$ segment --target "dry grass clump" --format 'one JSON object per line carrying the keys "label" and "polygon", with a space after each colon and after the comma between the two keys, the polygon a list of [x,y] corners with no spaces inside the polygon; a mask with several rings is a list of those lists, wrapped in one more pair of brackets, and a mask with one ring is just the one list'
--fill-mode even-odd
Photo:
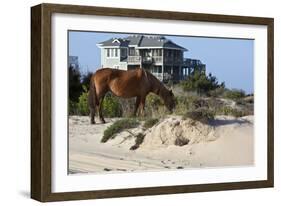
{"label": "dry grass clump", "polygon": [[109,139],[113,139],[116,135],[118,133],[124,130],[125,129],[133,128],[138,126],[139,124],[139,123],[136,119],[132,118],[129,118],[125,119],[119,120],[115,122],[105,130],[102,138],[101,141],[103,143],[107,142]]}
{"label": "dry grass clump", "polygon": [[143,125],[145,129],[148,129],[152,127],[157,123],[159,122],[159,119],[157,118],[149,118],[145,120],[144,125]]}
{"label": "dry grass clump", "polygon": [[139,133],[136,135],[135,144],[129,149],[131,150],[135,150],[139,148],[139,147],[142,143],[144,139],[145,135],[143,133]]}

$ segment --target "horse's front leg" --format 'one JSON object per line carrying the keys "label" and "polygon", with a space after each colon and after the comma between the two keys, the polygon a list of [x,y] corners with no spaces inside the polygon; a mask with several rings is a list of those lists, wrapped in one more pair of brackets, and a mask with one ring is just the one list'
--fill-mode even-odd
{"label": "horse's front leg", "polygon": [[102,104],[104,97],[102,97],[99,102],[99,108],[98,106],[99,116],[101,123],[106,123],[103,116],[102,111]]}
{"label": "horse's front leg", "polygon": [[137,96],[134,110],[133,116],[136,116],[138,108],[139,108],[140,102],[140,98],[141,97]]}
{"label": "horse's front leg", "polygon": [[145,115],[145,110],[144,112],[145,108],[145,97],[142,97],[140,101],[140,114],[143,118]]}

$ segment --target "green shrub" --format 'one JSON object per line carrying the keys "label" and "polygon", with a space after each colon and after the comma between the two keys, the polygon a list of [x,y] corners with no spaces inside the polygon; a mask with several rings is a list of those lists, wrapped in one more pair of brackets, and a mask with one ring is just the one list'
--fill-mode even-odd
{"label": "green shrub", "polygon": [[217,111],[218,110],[225,105],[225,102],[220,99],[216,98],[210,98],[206,100],[208,105],[208,108],[214,111]]}
{"label": "green shrub", "polygon": [[191,110],[185,113],[185,115],[183,115],[183,119],[185,119],[189,118],[193,120],[202,122],[203,123],[208,123],[208,121],[213,120],[215,116],[215,112],[214,111],[207,108],[202,108],[204,107],[196,109],[195,110]]}
{"label": "green shrub", "polygon": [[69,83],[68,88],[69,94],[68,96],[70,101],[77,102],[79,98],[83,91],[81,83],[81,77],[80,68],[75,68],[72,66],[71,65],[68,69],[68,80]]}
{"label": "green shrub", "polygon": [[249,95],[244,98],[243,99],[246,103],[250,104],[254,104],[254,96],[253,95]]}
{"label": "green shrub", "polygon": [[150,94],[146,97],[145,114],[146,116],[153,117],[160,117],[167,114],[167,112],[166,107],[165,107],[163,102],[160,97],[154,94]]}
{"label": "green shrub", "polygon": [[[102,107],[103,111],[103,115],[106,117],[121,117],[122,115],[122,108],[120,103],[119,102],[118,98],[108,93],[104,98]],[[77,104],[76,102],[70,100],[69,103],[69,114],[72,115],[89,115],[90,111],[89,112],[88,99],[88,91],[85,85],[82,85],[84,92],[79,96]]]}
{"label": "green shrub", "polygon": [[236,104],[240,106],[246,106],[247,104],[247,102],[243,99],[242,98],[237,100],[236,99]]}
{"label": "green shrub", "polygon": [[109,118],[116,117],[121,117],[122,115],[122,107],[120,103],[119,102],[118,98],[114,96],[110,93],[108,93],[104,98],[102,107],[103,111],[103,115],[106,117],[111,117]]}
{"label": "green shrub", "polygon": [[201,94],[206,94],[210,91],[220,87],[224,88],[225,87],[224,82],[220,84],[218,82],[217,78],[210,73],[207,76],[203,71],[203,73],[197,70],[195,70],[195,72],[189,75],[186,80],[185,80],[181,82],[182,88],[186,91],[196,91],[198,94],[203,95]]}
{"label": "green shrub", "polygon": [[119,120],[115,122],[105,130],[103,136],[101,140],[102,143],[106,142],[110,139],[113,139],[117,133],[118,133],[124,130],[125,129],[133,128],[138,126],[139,124],[139,123],[136,119],[130,118],[132,119],[127,118],[129,119],[125,119]]}
{"label": "green shrub", "polygon": [[77,109],[77,103],[69,99],[68,114],[71,115],[77,115],[78,114]]}
{"label": "green shrub", "polygon": [[153,107],[151,108],[156,108],[156,110],[159,106],[163,106],[164,105],[161,99],[158,95],[152,94],[148,94],[150,95],[147,95],[146,99],[146,103],[147,105]]}
{"label": "green shrub", "polygon": [[120,104],[122,112],[122,117],[126,117],[128,118],[133,117],[133,114],[135,107],[136,98],[131,98],[127,99],[123,98],[118,98],[118,100]]}
{"label": "green shrub", "polygon": [[80,115],[89,115],[90,110],[89,112],[88,101],[88,92],[86,88],[86,87],[83,86],[83,89],[84,91],[79,97],[77,105],[77,114]]}
{"label": "green shrub", "polygon": [[187,113],[186,112],[190,111],[195,110],[202,107],[206,108],[210,108],[209,107],[208,101],[204,99],[197,96],[198,95],[193,95],[191,96],[185,96],[179,97],[175,100],[177,101],[176,107],[174,113],[179,115],[183,115]]}
{"label": "green shrub", "polygon": [[189,100],[189,108],[192,109],[197,109],[202,107],[207,108],[209,107],[208,102],[207,100],[200,98],[196,98],[198,97],[194,98],[193,98]]}
{"label": "green shrub", "polygon": [[145,126],[143,127],[147,129],[152,127],[160,120],[158,118],[150,118],[145,121],[143,126]]}
{"label": "green shrub", "polygon": [[174,114],[181,115],[185,114],[189,107],[189,102],[188,97],[184,96],[179,96],[177,97],[176,98],[176,106],[174,110]]}
{"label": "green shrub", "polygon": [[237,100],[242,98],[246,96],[245,93],[245,91],[236,89],[231,89],[233,90],[227,90],[225,91],[223,96],[226,98],[234,100]]}
{"label": "green shrub", "polygon": [[215,89],[208,92],[208,96],[213,97],[222,97],[223,96],[226,89],[223,87],[219,87]]}
{"label": "green shrub", "polygon": [[218,114],[227,115],[233,116],[236,117],[240,117],[245,116],[246,113],[241,110],[236,109],[228,106],[223,106],[225,107],[221,107],[218,112]]}

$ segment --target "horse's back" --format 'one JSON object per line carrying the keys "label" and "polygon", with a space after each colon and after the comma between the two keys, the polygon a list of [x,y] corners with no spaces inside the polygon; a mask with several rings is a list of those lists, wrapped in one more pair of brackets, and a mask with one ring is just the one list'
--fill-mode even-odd
{"label": "horse's back", "polygon": [[145,78],[145,71],[142,69],[137,69],[124,71],[124,70],[106,68],[102,68],[102,69],[97,70],[93,77],[96,87],[106,87],[118,96],[125,97],[131,97],[139,95],[142,93],[147,91],[148,83]]}
{"label": "horse's back", "polygon": [[97,70],[94,75],[96,79],[102,79],[107,78],[105,79],[112,80],[118,78],[124,80],[122,81],[127,81],[131,79],[136,80],[136,78],[141,79],[143,75],[143,69],[124,70],[123,70],[108,68],[102,68],[98,70]]}
{"label": "horse's back", "polygon": [[113,69],[105,68],[103,68],[98,70],[92,75],[91,79],[91,83],[92,82],[96,84],[104,83],[111,79],[113,71]]}

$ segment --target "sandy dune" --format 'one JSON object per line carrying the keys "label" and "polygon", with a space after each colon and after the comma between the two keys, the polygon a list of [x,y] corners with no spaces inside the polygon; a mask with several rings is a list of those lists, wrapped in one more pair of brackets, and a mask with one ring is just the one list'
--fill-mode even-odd
{"label": "sandy dune", "polygon": [[[189,119],[183,120],[179,117],[175,116],[171,116],[161,121],[148,130],[144,130],[141,126],[132,130],[122,132],[112,140],[105,143],[100,142],[104,130],[118,119],[105,119],[109,123],[103,124],[90,125],[89,121],[89,117],[77,116],[70,116],[69,121],[69,172],[72,174],[78,173],[140,171],[147,170],[180,169],[206,167],[241,166],[252,165],[254,162],[254,155],[253,120],[253,116],[249,116],[237,119],[233,117],[219,116],[208,125],[193,121]],[[132,132],[136,134],[140,132],[146,134],[144,141],[137,150],[130,150],[130,147],[135,144],[135,139],[130,133]],[[178,138],[182,138],[187,140],[188,144],[181,146],[176,146],[174,141]]]}

